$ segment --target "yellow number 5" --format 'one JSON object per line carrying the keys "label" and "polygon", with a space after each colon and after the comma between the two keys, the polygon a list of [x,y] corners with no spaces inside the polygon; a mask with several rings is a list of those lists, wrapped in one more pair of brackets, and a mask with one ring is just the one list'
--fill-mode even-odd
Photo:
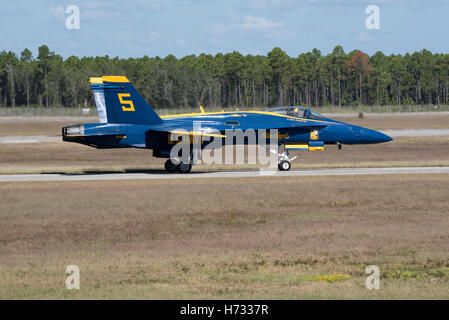
{"label": "yellow number 5", "polygon": [[[133,103],[131,100],[123,100],[123,97],[130,97],[130,94],[128,93],[119,93],[118,96],[119,100],[122,105],[122,110],[125,111],[129,111],[134,112],[135,110]],[[130,106],[128,107],[124,106],[123,104],[128,105]]]}

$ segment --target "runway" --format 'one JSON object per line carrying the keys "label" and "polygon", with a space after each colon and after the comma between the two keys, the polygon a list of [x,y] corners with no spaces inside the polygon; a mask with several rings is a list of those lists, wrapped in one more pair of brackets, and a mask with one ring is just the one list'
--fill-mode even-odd
{"label": "runway", "polygon": [[292,170],[288,172],[258,170],[250,171],[231,171],[197,172],[193,171],[189,174],[168,174],[162,171],[153,171],[137,173],[111,173],[65,174],[61,173],[55,174],[28,174],[0,175],[0,182],[53,182],[76,181],[106,181],[129,180],[150,180],[197,179],[239,178],[276,177],[295,177],[318,176],[346,176],[377,175],[412,174],[449,174],[449,167],[390,167],[386,168],[343,168],[321,169],[314,169]]}

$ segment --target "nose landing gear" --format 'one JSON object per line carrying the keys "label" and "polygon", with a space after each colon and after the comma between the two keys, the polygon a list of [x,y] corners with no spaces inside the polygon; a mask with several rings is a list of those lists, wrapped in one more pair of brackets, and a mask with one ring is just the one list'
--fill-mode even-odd
{"label": "nose landing gear", "polygon": [[278,167],[280,171],[289,171],[291,168],[291,162],[297,159],[300,156],[296,156],[292,158],[289,158],[289,154],[287,150],[280,154],[279,152],[279,162]]}
{"label": "nose landing gear", "polygon": [[279,170],[282,171],[289,171],[291,167],[291,165],[290,161],[286,160],[282,160],[278,165]]}
{"label": "nose landing gear", "polygon": [[289,171],[291,168],[291,162],[300,157],[296,156],[292,158],[289,158],[289,154],[287,149],[282,153],[279,152],[279,148],[282,146],[278,146],[278,150],[274,150],[269,147],[270,146],[264,145],[264,147],[272,153],[278,155],[279,157],[278,169],[281,171]]}

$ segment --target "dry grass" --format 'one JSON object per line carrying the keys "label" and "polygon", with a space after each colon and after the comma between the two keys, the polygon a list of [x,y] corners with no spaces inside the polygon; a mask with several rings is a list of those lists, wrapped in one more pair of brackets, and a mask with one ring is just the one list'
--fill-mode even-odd
{"label": "dry grass", "polygon": [[[203,180],[42,183],[0,183],[0,299],[43,298],[182,298],[186,299],[245,298],[368,298],[449,298],[449,222],[449,175],[418,175],[414,176],[305,177]],[[0,173],[160,170],[165,160],[151,158],[151,151],[130,149],[98,150],[76,144],[56,143],[0,145]],[[294,164],[295,168],[389,166],[449,165],[449,141],[447,137],[432,138],[400,138],[391,143],[371,146],[345,146],[341,152],[332,147],[323,152],[305,152]],[[341,117],[342,121],[379,129],[434,128],[447,127],[448,115],[405,115],[369,116],[364,119]],[[0,135],[58,135],[61,127],[75,122],[42,120],[16,123],[0,121]],[[374,292],[365,289],[365,267],[372,264],[379,265],[382,275],[382,290]],[[75,292],[64,289],[65,266],[77,264],[81,270],[81,291]],[[252,166],[197,166],[194,170],[253,168]]]}
{"label": "dry grass", "polygon": [[433,114],[406,113],[402,114],[365,114],[363,119],[359,119],[357,115],[343,116],[332,116],[333,119],[374,129],[382,130],[383,129],[406,129],[445,128],[449,128],[449,113]]}
{"label": "dry grass", "polygon": [[[268,178],[204,180],[43,183],[0,183],[0,298],[307,298],[449,298],[449,232],[448,175],[409,176],[400,176]],[[371,264],[379,265],[382,275],[382,289],[374,293],[365,289],[365,267]],[[81,268],[81,291],[70,292],[64,288],[65,266],[75,264]],[[328,278],[340,280],[331,282],[319,280]]]}
{"label": "dry grass", "polygon": [[64,127],[80,123],[96,122],[96,119],[82,119],[76,120],[69,118],[65,120],[57,118],[53,120],[50,118],[46,118],[42,120],[37,120],[25,118],[26,119],[16,119],[0,118],[0,136],[22,136],[41,135],[45,135],[60,136],[62,127]]}

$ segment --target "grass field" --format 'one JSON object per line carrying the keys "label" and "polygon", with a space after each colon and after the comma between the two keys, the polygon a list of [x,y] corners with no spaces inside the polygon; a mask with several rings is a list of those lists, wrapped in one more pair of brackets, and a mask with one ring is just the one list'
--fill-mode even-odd
{"label": "grass field", "polygon": [[[40,182],[0,183],[0,299],[96,299],[100,298],[201,299],[333,299],[337,298],[388,299],[449,299],[449,175],[392,175],[388,176],[320,177],[276,177],[209,180],[204,179],[92,182]],[[99,150],[71,143],[58,142],[34,144],[0,144],[0,174],[15,173],[113,171],[162,171],[164,160],[152,158],[151,151],[130,149],[114,150]],[[449,137],[398,138],[387,144],[364,146],[344,146],[342,151],[330,146],[323,152],[303,152],[300,159],[294,162],[294,168],[449,165]],[[334,118],[376,129],[448,128],[449,115],[443,114],[369,115],[362,119],[350,114]],[[38,119],[0,119],[0,136],[29,135],[59,135],[61,126],[84,122],[83,119]],[[78,265],[81,271],[81,291],[70,291],[65,288],[65,270],[68,265]],[[372,291],[365,288],[365,267],[376,264],[381,270],[381,290]],[[253,166],[200,166],[193,170],[248,169]]]}
{"label": "grass field", "polygon": [[[270,299],[335,298],[449,298],[449,202],[447,196],[449,177],[445,175],[408,176],[274,178],[165,181],[81,182],[65,183],[0,183],[0,299],[92,298],[180,298],[184,299],[217,298],[266,298]],[[80,267],[81,273],[81,290],[75,292],[65,289],[65,267],[74,264]],[[381,289],[373,292],[365,288],[365,267],[374,264],[381,269]]]}

